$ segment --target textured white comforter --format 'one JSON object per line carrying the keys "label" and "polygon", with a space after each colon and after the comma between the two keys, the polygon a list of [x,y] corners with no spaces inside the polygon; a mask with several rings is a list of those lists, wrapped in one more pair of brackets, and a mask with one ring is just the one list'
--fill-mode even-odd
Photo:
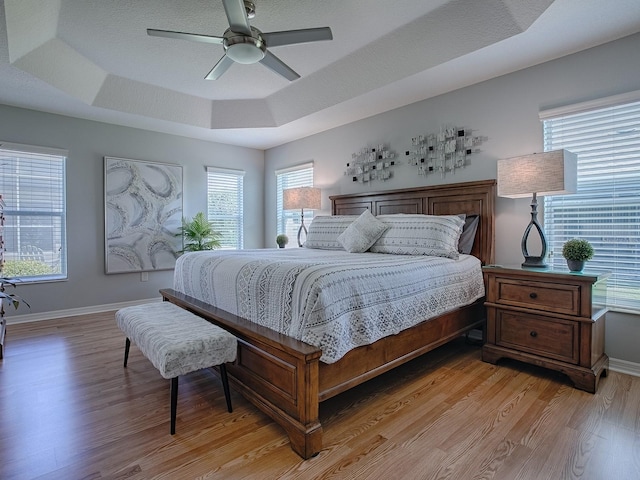
{"label": "textured white comforter", "polygon": [[174,278],[174,289],[244,318],[322,349],[322,361],[333,364],[351,349],[399,332],[424,320],[471,303],[485,294],[480,261],[473,256],[463,255],[457,260],[437,257],[345,252],[303,248],[195,252],[183,255],[177,261]]}

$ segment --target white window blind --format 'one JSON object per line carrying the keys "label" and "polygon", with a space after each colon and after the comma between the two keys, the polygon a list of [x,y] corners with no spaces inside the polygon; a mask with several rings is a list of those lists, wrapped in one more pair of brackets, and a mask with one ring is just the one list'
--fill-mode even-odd
{"label": "white window blind", "polygon": [[220,240],[222,249],[243,249],[243,185],[244,171],[239,170],[223,169],[207,166],[208,190],[208,220],[214,223],[215,230],[221,234]]}
{"label": "white window blind", "polygon": [[65,173],[66,151],[30,146],[0,143],[0,192],[5,203],[4,215],[5,219],[3,235],[6,262],[1,276],[16,277],[26,282],[67,279],[66,246],[66,218]]}
{"label": "white window blind", "polygon": [[613,272],[608,281],[608,305],[615,310],[640,312],[640,100],[582,111],[544,119],[544,145],[545,151],[563,148],[578,154],[578,194],[562,196],[546,196],[544,203],[544,226],[553,253],[552,260],[553,265],[564,265],[561,250],[564,242],[574,237],[585,238],[593,244],[595,251],[594,259],[588,262],[586,270]]}
{"label": "white window blind", "polygon": [[[289,237],[289,242],[286,247],[297,247],[296,240],[301,221],[301,212],[297,211],[283,210],[283,191],[286,189],[307,186],[313,186],[313,163],[301,165],[283,170],[276,171],[277,185],[276,212],[277,210],[277,234],[285,234]],[[313,218],[313,210],[305,210],[305,224],[308,228]]]}

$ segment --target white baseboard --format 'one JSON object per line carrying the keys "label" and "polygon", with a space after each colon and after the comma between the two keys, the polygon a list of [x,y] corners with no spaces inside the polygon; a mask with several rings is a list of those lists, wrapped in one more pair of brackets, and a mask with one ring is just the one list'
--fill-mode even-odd
{"label": "white baseboard", "polygon": [[98,313],[115,310],[131,306],[155,302],[163,300],[159,296],[151,299],[131,301],[77,308],[32,314],[14,315],[5,317],[8,325],[48,320],[74,316]]}
{"label": "white baseboard", "polygon": [[640,363],[631,362],[613,358],[609,358],[609,369],[612,371],[640,377]]}

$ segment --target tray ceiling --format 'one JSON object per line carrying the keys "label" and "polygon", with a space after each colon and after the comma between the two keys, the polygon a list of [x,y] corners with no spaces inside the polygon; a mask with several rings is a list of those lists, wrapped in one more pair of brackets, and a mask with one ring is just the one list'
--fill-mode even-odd
{"label": "tray ceiling", "polygon": [[333,41],[274,47],[272,51],[302,76],[292,83],[260,65],[233,65],[218,81],[203,79],[223,54],[222,46],[147,36],[147,27],[221,36],[228,26],[221,0],[138,0],[134,2],[90,0],[5,0],[0,15],[0,103],[169,133],[265,149],[298,138],[634,33],[640,30],[640,3],[635,0],[485,0],[393,0],[256,0],[257,13],[250,23],[264,32],[328,26],[333,30]]}

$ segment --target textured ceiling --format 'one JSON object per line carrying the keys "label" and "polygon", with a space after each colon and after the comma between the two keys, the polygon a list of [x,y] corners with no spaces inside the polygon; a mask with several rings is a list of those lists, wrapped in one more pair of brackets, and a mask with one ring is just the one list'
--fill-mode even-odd
{"label": "textured ceiling", "polygon": [[228,26],[221,0],[3,0],[0,15],[0,103],[233,144],[267,148],[317,132],[593,46],[640,31],[640,2],[636,0],[484,0],[256,0],[257,13],[250,23],[264,32],[330,26],[334,40],[272,48],[273,52],[302,76],[291,83],[260,65],[233,65],[220,79],[213,81],[203,79],[223,54],[223,46],[147,36],[146,28],[171,30],[221,36]]}

